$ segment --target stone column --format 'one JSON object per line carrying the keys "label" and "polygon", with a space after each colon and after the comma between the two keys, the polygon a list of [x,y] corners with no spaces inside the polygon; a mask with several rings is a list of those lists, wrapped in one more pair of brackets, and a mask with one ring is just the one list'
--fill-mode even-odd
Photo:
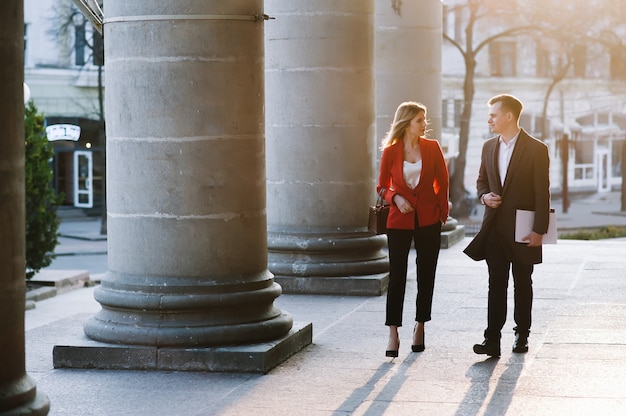
{"label": "stone column", "polygon": [[[189,348],[224,347],[268,342],[268,350],[294,334],[292,317],[272,304],[282,291],[267,268],[267,247],[265,181],[263,0],[214,1],[200,0],[157,2],[150,0],[107,0],[105,10],[107,153],[108,271],[94,295],[103,309],[84,324],[84,331],[91,339],[110,344],[138,345],[158,348],[155,366],[160,369],[225,369],[245,372],[246,368],[229,368],[229,362],[207,364],[215,351],[197,349],[190,357]],[[294,343],[284,355],[296,352]],[[67,365],[69,360],[58,359],[59,365]],[[173,358],[172,347],[180,353]],[[310,324],[306,332],[310,343]]]}
{"label": "stone column", "polygon": [[373,236],[367,230],[368,206],[375,202],[375,162],[373,80],[373,24],[374,0],[337,1],[333,0],[270,0],[266,2],[266,11],[277,20],[266,29],[266,72],[268,232],[269,267],[285,291],[305,293],[379,295],[386,289],[388,265],[386,254],[381,250],[386,240],[384,236]]}
{"label": "stone column", "polygon": [[[406,101],[417,101],[426,105],[428,110],[429,130],[429,137],[441,140],[442,114],[442,5],[441,0],[403,1],[376,1],[376,132],[378,145],[389,129],[399,103]],[[459,226],[457,220],[449,217],[442,231],[442,248],[447,248],[464,238],[464,226]],[[441,143],[445,153],[447,144]],[[380,150],[376,157],[380,160]]]}
{"label": "stone column", "polygon": [[25,372],[25,339],[24,324],[25,302],[25,188],[24,165],[25,161],[24,144],[24,101],[23,28],[24,20],[22,0],[7,0],[0,3],[0,84],[2,88],[2,100],[0,100],[0,125],[3,131],[0,139],[0,228],[2,234],[0,244],[0,414],[21,415],[48,415],[49,405],[48,398],[36,389],[36,384]]}
{"label": "stone column", "polygon": [[430,138],[441,138],[442,84],[442,65],[441,61],[442,33],[442,0],[400,1],[385,0],[376,2],[376,136],[378,145],[390,127],[395,111],[400,103],[406,101],[419,101],[427,106],[431,132]]}

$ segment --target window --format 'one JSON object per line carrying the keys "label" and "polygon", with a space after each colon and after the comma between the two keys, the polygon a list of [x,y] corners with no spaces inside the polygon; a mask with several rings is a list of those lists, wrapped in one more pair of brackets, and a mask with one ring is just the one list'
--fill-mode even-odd
{"label": "window", "polygon": [[24,66],[27,66],[27,56],[28,38],[28,29],[29,25],[28,23],[24,23]]}
{"label": "window", "polygon": [[74,47],[75,57],[75,65],[81,66],[85,65],[85,47],[86,43],[85,32],[85,23],[83,20],[82,24],[75,25],[75,43]]}
{"label": "window", "polygon": [[610,12],[613,18],[613,19],[619,22],[623,22],[626,18],[626,5],[622,3],[624,2],[619,1],[615,1],[610,3],[610,7],[614,8],[613,9],[609,9],[609,14]]}
{"label": "window", "polygon": [[593,148],[594,143],[590,140],[585,141],[574,141],[575,157],[574,159],[576,164],[592,164],[593,162],[594,149]]}
{"label": "window", "polygon": [[462,111],[462,100],[458,99],[451,100],[442,100],[442,127],[451,127],[458,128],[460,127],[460,123]]}
{"label": "window", "polygon": [[445,3],[442,7],[442,29],[444,34],[448,34],[448,23],[449,25],[448,13],[450,13],[449,8]]}
{"label": "window", "polygon": [[489,44],[490,75],[495,76],[515,76],[516,74],[515,67],[516,69],[516,46],[514,42],[510,41],[500,41],[496,42],[493,42]]}
{"label": "window", "polygon": [[536,48],[536,77],[546,78],[550,76],[550,61],[549,52],[544,47],[537,43]]}
{"label": "window", "polygon": [[94,27],[93,29],[92,35],[93,41],[93,58],[92,60],[94,65],[99,66],[104,66],[104,44],[103,37]]}
{"label": "window", "polygon": [[462,112],[463,108],[462,107],[463,101],[459,99],[455,99],[454,102],[454,127],[460,127],[460,124]]}
{"label": "window", "polygon": [[532,133],[534,131],[533,120],[533,116],[530,114],[526,113],[522,113],[520,116],[520,120],[519,121],[520,127],[524,128],[527,131]]}
{"label": "window", "polygon": [[614,140],[611,142],[612,148],[612,155],[611,160],[612,164],[611,171],[613,177],[622,177],[622,160],[624,141],[618,140]]}
{"label": "window", "polygon": [[578,44],[574,46],[573,51],[573,56],[574,60],[573,62],[574,76],[580,78],[586,78],[587,60],[587,49],[585,45]]}
{"label": "window", "polygon": [[462,42],[464,29],[462,25],[463,21],[463,11],[461,7],[457,7],[454,11],[454,39],[458,42]]}
{"label": "window", "polygon": [[611,49],[610,54],[610,75],[611,79],[616,80],[626,80],[626,46],[619,46]]}

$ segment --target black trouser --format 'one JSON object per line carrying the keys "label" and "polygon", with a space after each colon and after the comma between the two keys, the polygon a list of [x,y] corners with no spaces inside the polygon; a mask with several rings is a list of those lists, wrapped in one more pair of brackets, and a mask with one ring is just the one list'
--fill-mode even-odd
{"label": "black trouser", "polygon": [[501,331],[506,321],[507,311],[507,296],[509,276],[511,266],[514,284],[514,318],[516,325],[515,331],[528,337],[531,325],[531,313],[533,297],[532,280],[533,264],[527,264],[511,261],[508,257],[503,244],[500,240],[494,226],[488,233],[486,244],[486,261],[488,266],[489,278],[488,305],[488,324],[485,334],[485,338],[493,340],[499,340],[501,336]]}
{"label": "black trouser", "polygon": [[417,227],[413,230],[389,229],[387,231],[390,267],[386,309],[386,326],[402,326],[403,307],[406,285],[408,264],[408,256],[412,241],[414,241],[416,252],[417,278],[418,292],[416,302],[416,321],[421,322],[430,321],[436,268],[441,244],[441,222],[423,227]]}

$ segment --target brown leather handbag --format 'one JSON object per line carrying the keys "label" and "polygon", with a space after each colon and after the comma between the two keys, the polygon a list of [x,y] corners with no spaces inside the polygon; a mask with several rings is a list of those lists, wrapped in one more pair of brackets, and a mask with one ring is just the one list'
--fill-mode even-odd
{"label": "brown leather handbag", "polygon": [[390,207],[384,200],[383,195],[386,189],[384,187],[380,192],[377,199],[375,206],[369,206],[369,214],[368,229],[372,232],[377,235],[386,233],[386,225]]}

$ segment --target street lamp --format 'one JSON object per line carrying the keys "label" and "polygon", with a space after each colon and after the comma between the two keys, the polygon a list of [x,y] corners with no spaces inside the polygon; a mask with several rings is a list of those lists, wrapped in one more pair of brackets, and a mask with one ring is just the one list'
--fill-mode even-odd
{"label": "street lamp", "polygon": [[29,86],[25,83],[23,83],[24,95],[24,105],[28,105],[27,104],[30,100],[31,92]]}
{"label": "street lamp", "polygon": [[79,11],[74,10],[74,12],[72,16],[72,22],[75,27],[77,27],[81,26],[85,24],[86,19],[83,14]]}
{"label": "street lamp", "polygon": [[78,8],[86,17],[91,23],[96,30],[101,34],[103,30],[102,26],[103,24],[103,13],[100,5],[98,1],[92,0],[73,0],[74,3]]}

